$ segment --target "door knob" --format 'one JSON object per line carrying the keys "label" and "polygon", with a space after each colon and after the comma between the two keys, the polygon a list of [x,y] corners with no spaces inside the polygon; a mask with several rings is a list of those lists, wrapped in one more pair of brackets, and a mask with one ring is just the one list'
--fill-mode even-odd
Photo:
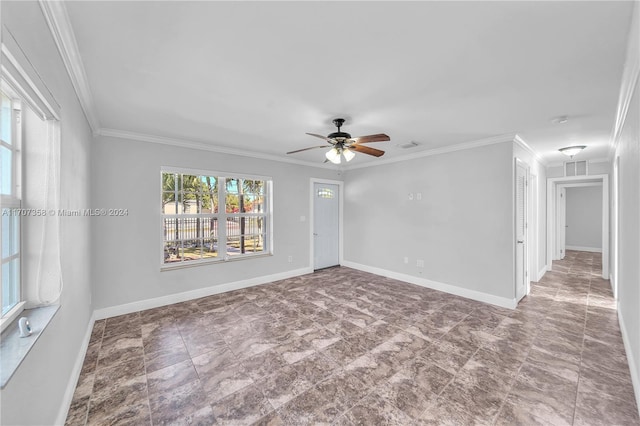
{"label": "door knob", "polygon": [[519,244],[523,244],[524,242],[524,240],[517,240],[518,245]]}

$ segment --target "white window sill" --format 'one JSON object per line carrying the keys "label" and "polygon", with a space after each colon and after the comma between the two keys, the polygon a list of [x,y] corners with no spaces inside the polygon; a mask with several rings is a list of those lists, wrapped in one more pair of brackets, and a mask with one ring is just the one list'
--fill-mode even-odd
{"label": "white window sill", "polygon": [[50,322],[59,309],[60,305],[51,306],[29,309],[25,309],[18,317],[28,317],[32,330],[32,335],[23,338],[19,337],[18,322],[19,318],[15,319],[0,336],[0,390],[4,388],[29,352],[46,327]]}
{"label": "white window sill", "polygon": [[199,260],[179,262],[163,264],[160,269],[162,271],[167,271],[172,270],[192,267],[205,265],[218,264],[239,261],[256,258],[267,257],[274,256],[270,251],[266,253],[250,254],[239,255],[235,256],[230,256],[227,258],[215,258],[211,260]]}

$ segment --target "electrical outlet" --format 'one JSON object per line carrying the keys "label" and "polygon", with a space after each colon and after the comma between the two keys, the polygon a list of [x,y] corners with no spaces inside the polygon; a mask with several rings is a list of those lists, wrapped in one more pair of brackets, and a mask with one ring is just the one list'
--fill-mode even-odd
{"label": "electrical outlet", "polygon": [[294,256],[290,255],[288,257],[288,261],[290,264],[293,260],[293,257]]}
{"label": "electrical outlet", "polygon": [[409,193],[408,196],[408,198],[411,202],[414,198],[414,194],[413,193]]}
{"label": "electrical outlet", "polygon": [[409,263],[409,259],[408,257],[404,257],[404,264],[408,264]]}
{"label": "electrical outlet", "polygon": [[420,200],[422,199],[422,195],[419,191],[416,195],[416,200]]}
{"label": "electrical outlet", "polygon": [[424,268],[424,260],[418,259],[416,262],[417,267],[422,268]]}

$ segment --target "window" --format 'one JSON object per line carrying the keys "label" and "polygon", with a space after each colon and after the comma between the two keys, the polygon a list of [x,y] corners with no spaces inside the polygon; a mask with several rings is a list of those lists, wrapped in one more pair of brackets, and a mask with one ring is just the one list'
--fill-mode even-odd
{"label": "window", "polygon": [[263,177],[244,176],[225,176],[219,173],[184,170],[174,170],[164,169],[161,174],[163,251],[162,264],[172,266],[233,259],[270,253],[270,194],[271,180]]}
{"label": "window", "polygon": [[20,137],[21,133],[21,114],[20,101],[9,96],[7,87],[1,91],[0,136],[0,159],[1,167],[0,188],[2,211],[2,225],[0,229],[1,248],[0,246],[1,261],[2,291],[0,295],[1,307],[1,318],[6,316],[21,302],[21,261],[20,238],[21,218],[19,214],[21,205],[20,167],[21,161]]}
{"label": "window", "polygon": [[334,199],[334,191],[330,188],[320,188],[317,190],[317,194],[318,198]]}

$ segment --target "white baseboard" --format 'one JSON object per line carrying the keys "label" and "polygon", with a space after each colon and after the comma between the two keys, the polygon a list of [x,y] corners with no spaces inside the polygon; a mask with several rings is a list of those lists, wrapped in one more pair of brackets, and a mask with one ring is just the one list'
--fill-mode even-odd
{"label": "white baseboard", "polygon": [[587,252],[602,253],[602,248],[587,247],[579,246],[572,246],[566,245],[565,249],[567,250],[582,251]]}
{"label": "white baseboard", "polygon": [[640,413],[640,371],[638,370],[638,366],[635,361],[635,355],[640,356],[640,354],[634,354],[632,350],[631,344],[630,344],[626,326],[622,315],[621,314],[619,301],[617,305],[618,318],[626,354],[634,391],[636,401],[636,405]]}
{"label": "white baseboard", "polygon": [[94,313],[95,320],[98,320],[168,305],[226,292],[263,284],[307,274],[312,273],[313,268],[302,268],[285,272],[217,285],[190,291],[163,296],[95,310]]}
{"label": "white baseboard", "polygon": [[71,373],[55,424],[58,425],[64,425],[71,405],[77,384],[83,365],[86,352],[89,344],[95,321],[95,312],[90,319],[78,354]]}
{"label": "white baseboard", "polygon": [[539,282],[543,277],[549,269],[548,270],[547,265],[544,265],[542,269],[538,271],[536,279],[536,282]]}
{"label": "white baseboard", "polygon": [[452,294],[474,300],[506,308],[513,309],[518,305],[516,299],[510,299],[497,296],[452,285],[433,281],[409,275],[348,261],[344,261],[341,265],[351,268],[398,280]]}

